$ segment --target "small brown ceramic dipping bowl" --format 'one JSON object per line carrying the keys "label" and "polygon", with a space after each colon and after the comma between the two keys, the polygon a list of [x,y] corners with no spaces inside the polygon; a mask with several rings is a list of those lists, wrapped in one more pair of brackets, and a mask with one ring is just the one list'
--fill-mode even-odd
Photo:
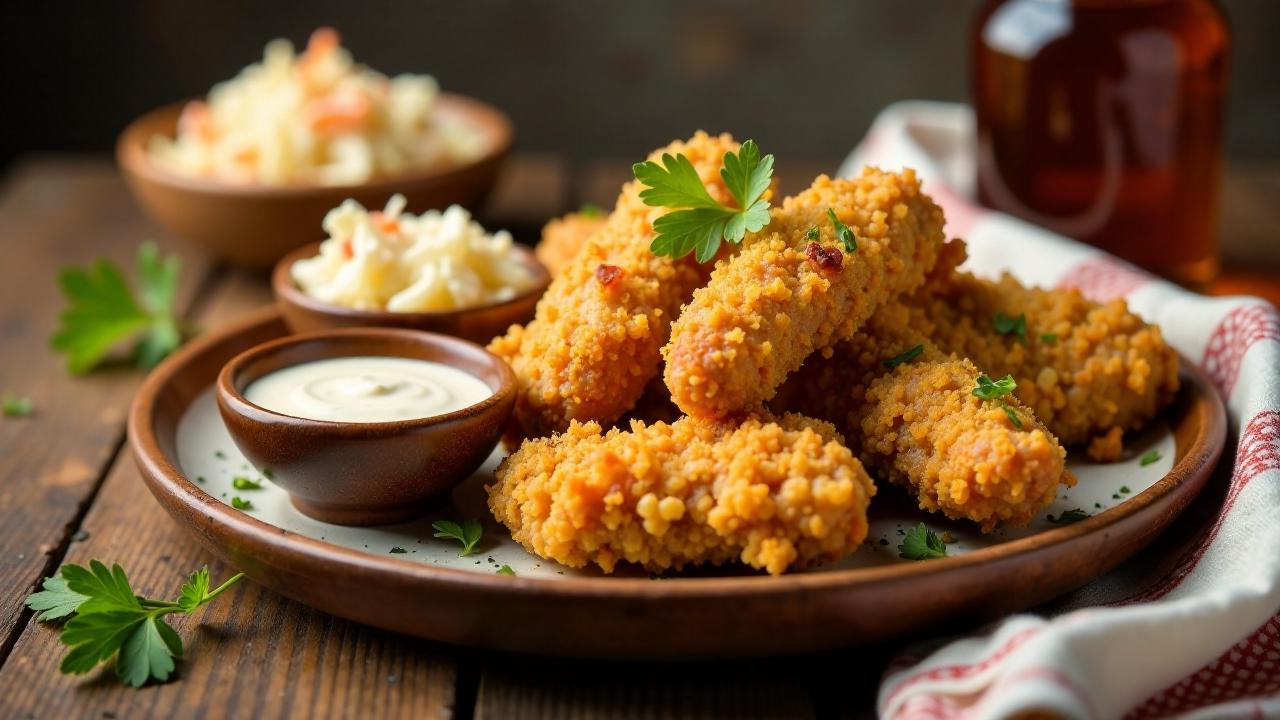
{"label": "small brown ceramic dipping bowl", "polygon": [[[515,382],[513,373],[503,361],[475,344],[443,335],[400,329],[352,329],[291,336],[255,346],[227,362],[216,381],[216,398],[221,416],[234,442],[252,464],[271,473],[274,482],[287,491],[297,509],[316,520],[343,525],[376,525],[405,521],[419,516],[479,467],[494,448],[513,410]],[[441,362],[468,372],[486,383],[495,393],[477,404],[449,413],[412,420],[359,423],[314,420],[276,413],[248,401],[242,393],[256,379],[282,368],[313,361],[352,356],[389,356]]]}
{"label": "small brown ceramic dipping bowl", "polygon": [[530,289],[505,302],[455,310],[427,312],[402,312],[350,309],[315,299],[303,292],[293,280],[290,271],[296,261],[314,256],[318,253],[320,243],[312,243],[287,255],[277,263],[272,276],[272,287],[277,305],[286,323],[293,332],[303,333],[354,327],[398,327],[440,333],[462,338],[482,345],[505,332],[513,324],[523,324],[532,319],[538,300],[551,282],[550,273],[537,260],[531,250],[521,245],[513,245],[512,249],[519,261],[533,273],[536,282]]}
{"label": "small brown ceramic dipping bowl", "polygon": [[138,118],[122,132],[116,147],[117,162],[135,199],[153,220],[178,236],[202,246],[238,265],[266,269],[289,251],[323,236],[320,223],[327,212],[352,197],[369,209],[381,209],[393,193],[405,195],[409,212],[416,212],[458,204],[475,212],[490,192],[514,138],[511,122],[503,113],[481,101],[445,92],[438,97],[436,112],[475,129],[483,139],[483,150],[476,158],[460,163],[445,163],[378,178],[356,185],[301,185],[279,186],[240,184],[179,174],[154,163],[146,147],[151,137],[158,135],[174,136],[178,117],[185,102],[162,107]]}

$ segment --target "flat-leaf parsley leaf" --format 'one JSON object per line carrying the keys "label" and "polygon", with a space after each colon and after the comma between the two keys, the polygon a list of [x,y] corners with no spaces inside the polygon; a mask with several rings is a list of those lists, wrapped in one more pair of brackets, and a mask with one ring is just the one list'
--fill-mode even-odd
{"label": "flat-leaf parsley leaf", "polygon": [[443,520],[433,522],[432,526],[435,531],[434,537],[455,540],[463,546],[459,556],[465,556],[470,554],[483,535],[483,527],[479,521],[474,519],[464,520],[461,525],[453,521]]}
{"label": "flat-leaf parsley leaf", "polygon": [[135,596],[123,568],[116,564],[110,569],[98,560],[92,560],[88,567],[69,564],[62,567],[59,575],[44,580],[43,590],[27,597],[26,605],[39,613],[38,620],[54,620],[74,615],[61,630],[60,641],[70,648],[60,665],[61,672],[69,674],[83,674],[115,656],[115,674],[127,684],[138,688],[152,679],[163,682],[169,678],[174,668],[174,657],[181,656],[183,649],[180,637],[162,618],[166,614],[190,613],[210,601],[240,579],[243,574],[237,574],[215,589],[210,590],[207,567],[196,571],[182,587],[178,601],[164,601]]}
{"label": "flat-leaf parsley leaf", "polygon": [[677,259],[695,251],[697,262],[706,262],[714,257],[723,240],[739,244],[747,232],[759,231],[768,223],[770,202],[762,198],[771,183],[774,160],[772,154],[761,157],[755,141],[747,140],[736,153],[725,153],[720,173],[722,180],[737,204],[736,208],[724,206],[710,196],[689,159],[682,154],[664,154],[660,162],[648,161],[633,165],[633,175],[647,188],[639,194],[645,205],[674,209],[656,220],[653,225],[656,234],[650,246],[652,253]]}
{"label": "flat-leaf parsley leaf", "polygon": [[898,546],[900,557],[912,560],[922,560],[946,557],[946,545],[939,536],[922,522],[906,533],[903,543]]}
{"label": "flat-leaf parsley leaf", "polygon": [[134,295],[118,267],[108,260],[99,260],[87,270],[73,267],[62,269],[57,281],[69,304],[59,316],[59,327],[50,340],[51,347],[66,355],[68,370],[77,374],[89,371],[113,348],[126,340],[135,339],[134,356],[137,363],[145,367],[153,366],[181,343],[181,330],[175,314],[174,304],[180,261],[175,255],[162,260],[154,243],[145,243],[139,248],[137,260],[138,296]]}

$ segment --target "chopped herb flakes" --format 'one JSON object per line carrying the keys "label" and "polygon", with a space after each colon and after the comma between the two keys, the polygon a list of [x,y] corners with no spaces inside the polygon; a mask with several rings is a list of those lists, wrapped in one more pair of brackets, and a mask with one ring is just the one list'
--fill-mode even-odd
{"label": "chopped herb flakes", "polygon": [[819,228],[816,226],[812,226],[807,229],[804,235],[805,240],[812,242],[818,241],[820,234]]}
{"label": "chopped herb flakes", "polygon": [[887,368],[892,369],[897,367],[897,366],[915,359],[923,353],[924,349],[923,344],[919,344],[893,357],[883,361],[883,365]]}
{"label": "chopped herb flakes", "polygon": [[1130,488],[1126,485],[1127,486],[1121,486],[1118,491],[1122,494],[1130,494],[1131,492]]}
{"label": "chopped herb flakes", "polygon": [[1157,450],[1150,450],[1141,456],[1140,461],[1140,466],[1145,467],[1159,461],[1162,456]]}
{"label": "chopped herb flakes", "polygon": [[1011,394],[1016,387],[1016,382],[1010,374],[999,380],[994,381],[985,374],[979,374],[976,385],[970,393],[981,399],[995,402],[1004,412],[1014,426],[1020,430],[1024,427],[1016,411],[1004,400],[1004,396]]}
{"label": "chopped herb flakes", "polygon": [[1046,333],[1042,333],[1040,337],[1041,341],[1047,344],[1055,344],[1059,339],[1057,333],[1047,332]]}
{"label": "chopped herb flakes", "polygon": [[408,551],[404,548],[396,546],[398,547],[392,547],[389,551],[389,553],[394,554],[404,554]]}
{"label": "chopped herb flakes", "polygon": [[828,208],[826,212],[828,218],[832,223],[835,229],[837,236],[844,248],[845,252],[853,254],[857,249],[856,237],[851,229],[838,219],[833,209]]}
{"label": "chopped herb flakes", "polygon": [[1017,318],[1012,318],[999,311],[993,319],[993,325],[998,334],[1005,335],[1014,334],[1022,345],[1028,345],[1027,330],[1027,321],[1025,313],[1017,315]]}
{"label": "chopped herb flakes", "polygon": [[238,490],[258,490],[262,488],[261,483],[244,476],[237,476],[233,478],[232,483],[233,487]]}
{"label": "chopped herb flakes", "polygon": [[516,574],[510,565],[504,564],[495,573],[502,575],[515,576]]}
{"label": "chopped herb flakes", "polygon": [[231,499],[231,503],[232,507],[238,510],[246,511],[254,509],[254,507],[251,501],[243,499],[238,496],[233,496]]}
{"label": "chopped herb flakes", "polygon": [[1049,522],[1061,524],[1069,524],[1086,519],[1091,516],[1086,512],[1080,509],[1065,510],[1056,518],[1052,515],[1046,516]]}

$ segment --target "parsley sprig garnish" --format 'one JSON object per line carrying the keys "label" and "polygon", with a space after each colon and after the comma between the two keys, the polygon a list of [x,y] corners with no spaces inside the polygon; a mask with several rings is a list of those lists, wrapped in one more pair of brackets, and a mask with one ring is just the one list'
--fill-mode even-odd
{"label": "parsley sprig garnish", "polygon": [[169,678],[175,666],[173,658],[183,654],[182,640],[162,618],[173,613],[189,614],[212,600],[242,578],[244,574],[237,574],[211,591],[208,567],[197,570],[180,589],[179,597],[174,602],[138,597],[130,586],[125,571],[117,564],[108,569],[101,561],[92,560],[88,568],[72,564],[64,565],[58,575],[45,579],[42,589],[26,598],[27,606],[38,613],[38,620],[47,621],[72,617],[61,629],[60,640],[70,648],[59,668],[65,674],[83,674],[115,656],[115,670],[118,677],[129,686],[140,687],[152,679],[163,682]]}
{"label": "parsley sprig garnish", "polygon": [[945,542],[922,522],[907,532],[902,543],[898,547],[900,557],[912,560],[925,560],[945,557],[947,553]]}
{"label": "parsley sprig garnish", "polygon": [[1022,429],[1023,425],[1016,411],[1010,406],[1004,398],[1012,393],[1016,387],[1016,382],[1010,374],[999,380],[994,381],[985,374],[980,374],[977,379],[976,385],[970,393],[981,399],[995,402],[1005,413],[1016,428]]}
{"label": "parsley sprig garnish", "polygon": [[1002,335],[1006,335],[1013,334],[1023,346],[1028,345],[1027,326],[1027,321],[1025,313],[1019,314],[1016,318],[1012,318],[999,311],[993,319],[993,325],[995,330]]}
{"label": "parsley sprig garnish", "polygon": [[66,355],[68,370],[77,374],[89,371],[114,347],[127,340],[136,340],[133,352],[137,364],[144,367],[154,366],[181,343],[182,333],[174,308],[180,261],[175,255],[161,260],[157,247],[151,242],[139,247],[136,266],[139,292],[136,298],[116,264],[100,259],[88,269],[69,267],[59,272],[58,283],[69,304],[59,316],[59,327],[50,340],[51,347]]}
{"label": "parsley sprig garnish", "polygon": [[736,208],[724,206],[710,196],[689,159],[682,154],[663,154],[661,163],[647,161],[633,165],[633,175],[647,188],[640,193],[640,198],[646,205],[674,209],[655,221],[653,227],[657,234],[649,247],[655,255],[681,258],[693,251],[698,262],[706,262],[714,257],[723,240],[739,244],[747,232],[757,232],[768,223],[770,202],[762,197],[771,183],[774,160],[772,154],[761,157],[755,141],[747,140],[736,153],[729,152],[724,155],[720,176],[737,204]]}
{"label": "parsley sprig garnish", "polygon": [[893,357],[883,361],[883,365],[889,369],[893,369],[902,364],[910,361],[918,357],[923,353],[924,349],[922,343],[917,345]]}
{"label": "parsley sprig garnish", "polygon": [[463,546],[459,555],[464,556],[470,554],[483,535],[483,527],[479,521],[474,519],[467,519],[460,524],[449,520],[442,520],[433,522],[431,527],[435,530],[434,537],[455,540]]}

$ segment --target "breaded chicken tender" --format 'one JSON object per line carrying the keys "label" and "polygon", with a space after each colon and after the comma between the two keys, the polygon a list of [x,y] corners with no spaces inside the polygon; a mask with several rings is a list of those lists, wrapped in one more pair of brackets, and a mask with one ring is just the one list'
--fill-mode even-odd
{"label": "breaded chicken tender", "polygon": [[1053,500],[1059,484],[1074,485],[1074,478],[1065,471],[1065,450],[1028,409],[1009,397],[1005,400],[1020,422],[1019,428],[999,404],[972,396],[980,371],[971,362],[943,353],[918,331],[920,310],[898,303],[883,306],[853,338],[809,359],[784,388],[775,404],[830,421],[849,438],[850,446],[866,465],[913,494],[923,509],[978,523],[985,533],[1000,524],[1024,525]]}
{"label": "breaded chicken tender", "polygon": [[573,422],[564,434],[527,441],[499,467],[495,482],[487,487],[490,511],[528,551],[575,568],[593,563],[610,573],[619,562],[636,563],[654,572],[737,560],[774,574],[842,557],[857,548],[867,534],[866,510],[875,486],[830,424],[795,415],[786,415],[772,422],[768,417],[752,417],[735,424],[684,417],[673,424],[633,422],[629,431],[615,429],[602,434],[599,424]]}
{"label": "breaded chicken tender", "polygon": [[[1080,445],[1113,432],[1114,427],[1126,431],[1141,427],[1172,401],[1178,387],[1178,355],[1162,338],[1161,330],[1129,311],[1122,298],[1103,304],[1086,299],[1076,290],[1026,288],[1008,275],[998,280],[984,280],[962,271],[930,284],[927,293],[918,293],[907,301],[919,307],[929,327],[922,328],[941,350],[969,358],[978,367],[993,377],[1012,375],[1017,383],[1016,394],[1066,446]],[[1025,342],[1018,332],[998,333],[994,325],[997,313],[1013,320],[1026,314]],[[1105,444],[1118,449],[1118,442]]]}
{"label": "breaded chicken tender", "polygon": [[599,213],[589,214],[576,211],[551,220],[543,227],[540,240],[534,250],[536,257],[550,273],[554,279],[561,271],[582,248],[590,236],[601,229],[607,223],[607,218]]}
{"label": "breaded chicken tender", "polygon": [[[925,194],[913,170],[895,174],[868,167],[854,179],[817,178],[810,187],[773,210],[770,223],[761,232],[747,236],[740,251],[718,263],[707,286],[697,290],[672,329],[670,344],[664,349],[666,382],[678,407],[692,416],[721,417],[751,408],[772,397],[780,383],[813,352],[850,337],[879,306],[919,287],[934,264],[943,239],[943,211]],[[849,251],[827,214],[830,210],[856,237],[856,250]]]}
{"label": "breaded chicken tender", "polygon": [[[652,222],[667,209],[647,207],[638,197],[643,185],[636,180],[625,185],[613,212],[558,275],[539,302],[534,319],[526,326],[513,326],[506,335],[494,339],[488,348],[508,362],[516,373],[518,384],[513,435],[534,438],[566,429],[572,420],[593,420],[609,425],[632,407],[649,380],[660,372],[661,350],[668,338],[671,322],[695,289],[706,281],[706,271],[690,257],[677,260],[651,253]],[[687,142],[676,142],[653,153],[650,158],[659,159],[663,153],[682,153],[689,159],[711,196],[724,203],[732,199],[719,174],[724,154],[739,147],[729,135],[711,136],[700,132]]]}

